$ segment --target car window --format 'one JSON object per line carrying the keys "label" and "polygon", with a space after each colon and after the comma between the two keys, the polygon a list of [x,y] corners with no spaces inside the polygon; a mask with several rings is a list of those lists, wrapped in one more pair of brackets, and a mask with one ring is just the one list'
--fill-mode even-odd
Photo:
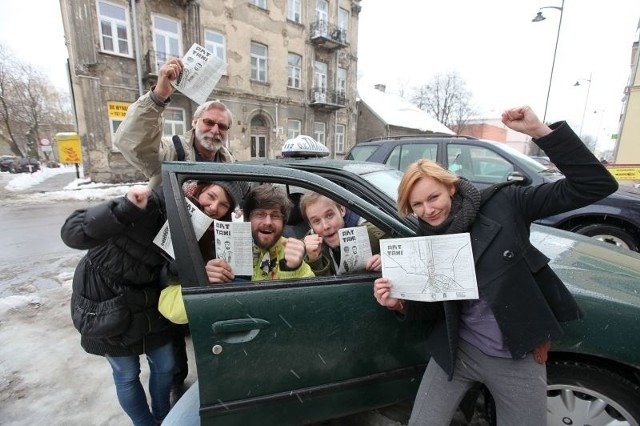
{"label": "car window", "polygon": [[447,158],[449,158],[449,163],[448,168],[455,173],[468,179],[473,182],[486,183],[491,184],[506,181],[509,174],[515,170],[513,164],[500,155],[496,152],[487,148],[475,146],[451,144],[448,147]]}
{"label": "car window", "polygon": [[366,145],[362,146],[356,145],[351,150],[345,159],[348,160],[365,161],[378,149],[378,145]]}
{"label": "car window", "polygon": [[437,144],[408,144],[402,146],[401,159],[398,169],[404,172],[409,165],[420,159],[428,159],[434,161],[437,159]]}

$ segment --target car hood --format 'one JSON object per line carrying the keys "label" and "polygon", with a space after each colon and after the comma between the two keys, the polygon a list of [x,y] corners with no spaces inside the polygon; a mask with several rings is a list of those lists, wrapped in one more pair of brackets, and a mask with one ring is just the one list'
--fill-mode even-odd
{"label": "car hood", "polygon": [[587,294],[599,298],[614,299],[624,304],[640,307],[640,254],[635,252],[604,243],[588,237],[557,229],[533,224],[531,228],[531,242],[542,252],[551,259],[550,266],[573,292]]}

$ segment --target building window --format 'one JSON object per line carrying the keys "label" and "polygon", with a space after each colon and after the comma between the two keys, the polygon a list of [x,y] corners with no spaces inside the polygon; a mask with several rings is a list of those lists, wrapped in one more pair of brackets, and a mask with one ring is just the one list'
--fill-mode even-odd
{"label": "building window", "polygon": [[226,62],[226,42],[224,34],[209,30],[205,30],[205,49],[224,62]]}
{"label": "building window", "polygon": [[291,118],[288,122],[287,133],[287,137],[288,139],[292,139],[300,135],[301,133],[301,121],[297,120],[293,120]]}
{"label": "building window", "polygon": [[156,73],[163,64],[171,57],[182,57],[181,27],[180,22],[156,15],[152,17],[153,27],[153,38],[154,38]]}
{"label": "building window", "polygon": [[328,31],[328,26],[329,6],[328,1],[324,0],[316,0],[316,34],[313,35],[326,35]]}
{"label": "building window", "polygon": [[251,4],[258,7],[263,9],[267,9],[267,5],[266,0],[250,0],[250,4]]}
{"label": "building window", "polygon": [[335,135],[334,152],[337,153],[344,153],[345,141],[345,125],[339,124],[337,124],[336,127],[335,131]]}
{"label": "building window", "polygon": [[302,57],[296,54],[288,53],[288,87],[297,88],[301,88],[301,73]]}
{"label": "building window", "polygon": [[338,67],[336,74],[336,90],[338,98],[339,103],[344,104],[346,99],[347,85],[347,70],[343,68]]}
{"label": "building window", "polygon": [[115,139],[115,135],[119,126],[124,120],[124,118],[109,118],[109,122],[111,137],[112,145],[111,143],[111,148],[112,152],[120,152],[113,142]]}
{"label": "building window", "polygon": [[287,18],[292,21],[297,23],[301,23],[301,0],[288,0]]}
{"label": "building window", "polygon": [[314,80],[313,93],[314,93],[312,101],[320,103],[326,103],[327,81],[328,65],[325,63],[316,61],[314,64]]}
{"label": "building window", "polygon": [[267,46],[260,44],[251,42],[251,79],[256,81],[265,82],[267,81]]}
{"label": "building window", "polygon": [[102,51],[125,56],[131,56],[130,43],[128,12],[126,8],[113,4],[102,1],[98,1],[98,13],[100,24],[100,42]]}
{"label": "building window", "polygon": [[346,43],[349,19],[349,13],[346,9],[339,8],[338,13],[337,25],[340,31],[340,38],[339,36],[341,42]]}
{"label": "building window", "polygon": [[175,108],[166,108],[163,114],[164,121],[163,130],[163,136],[182,135],[185,133],[185,113],[183,109]]}
{"label": "building window", "polygon": [[319,122],[314,122],[314,138],[317,142],[321,143],[326,146],[326,130],[325,123]]}

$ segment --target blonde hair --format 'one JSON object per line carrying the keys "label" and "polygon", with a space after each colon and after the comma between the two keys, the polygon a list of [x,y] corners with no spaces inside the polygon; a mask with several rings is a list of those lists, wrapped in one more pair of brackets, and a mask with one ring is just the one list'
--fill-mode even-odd
{"label": "blonde hair", "polygon": [[342,206],[334,200],[316,192],[308,192],[303,195],[300,200],[299,207],[300,205],[300,211],[304,221],[308,223],[309,221],[306,212],[307,209],[310,205],[315,203],[321,199],[324,198],[333,203],[339,210]]}
{"label": "blonde hair", "polygon": [[456,175],[450,172],[431,160],[421,159],[408,166],[398,187],[398,192],[397,205],[398,211],[401,217],[405,217],[413,212],[409,199],[410,194],[415,184],[421,179],[427,177],[431,178],[449,188],[454,187],[459,179]]}

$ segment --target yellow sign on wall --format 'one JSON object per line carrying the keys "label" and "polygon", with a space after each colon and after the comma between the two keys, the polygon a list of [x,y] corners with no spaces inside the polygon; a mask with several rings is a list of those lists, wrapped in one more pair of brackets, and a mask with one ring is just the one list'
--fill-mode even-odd
{"label": "yellow sign on wall", "polygon": [[616,166],[608,167],[609,172],[618,180],[640,180],[640,165],[630,165],[628,166]]}
{"label": "yellow sign on wall", "polygon": [[79,135],[74,132],[67,132],[65,133],[57,133],[56,138],[58,150],[59,161],[63,163],[75,163],[77,164],[82,163],[82,155],[80,139]]}
{"label": "yellow sign on wall", "polygon": [[108,114],[110,119],[123,119],[126,115],[129,103],[119,102],[115,102],[111,101],[107,102],[108,110]]}

